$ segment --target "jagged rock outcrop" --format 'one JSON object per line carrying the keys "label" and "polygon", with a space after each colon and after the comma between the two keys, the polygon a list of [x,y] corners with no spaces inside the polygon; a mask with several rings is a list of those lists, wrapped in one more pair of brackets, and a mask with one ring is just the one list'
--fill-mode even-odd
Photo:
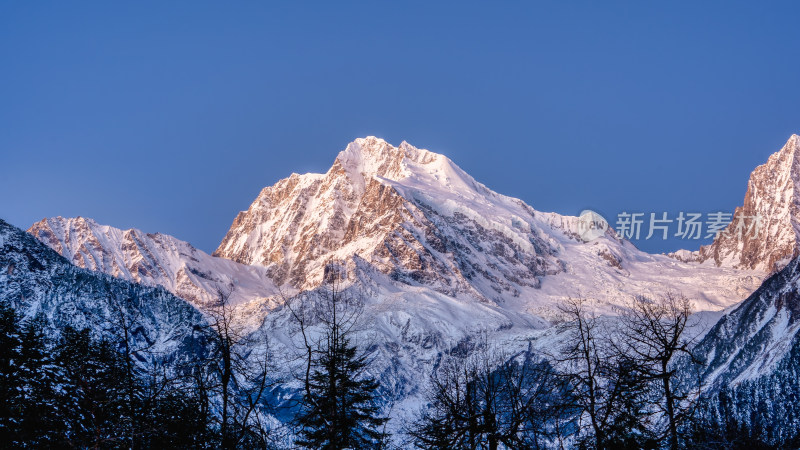
{"label": "jagged rock outcrop", "polygon": [[731,224],[715,240],[711,245],[702,248],[696,258],[700,261],[712,261],[716,264],[739,268],[760,270],[769,273],[779,270],[800,253],[798,247],[800,228],[800,136],[793,134],[781,150],[771,155],[766,163],[756,168],[751,174],[743,205],[735,210]]}

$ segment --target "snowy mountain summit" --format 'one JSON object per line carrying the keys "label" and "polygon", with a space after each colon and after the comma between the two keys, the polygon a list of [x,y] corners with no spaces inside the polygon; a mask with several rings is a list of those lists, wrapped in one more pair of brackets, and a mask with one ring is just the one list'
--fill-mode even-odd
{"label": "snowy mountain summit", "polygon": [[[239,214],[215,255],[246,264],[265,265],[279,284],[287,283],[300,288],[312,287],[320,283],[328,263],[344,263],[352,270],[357,256],[395,279],[429,285],[444,293],[468,292],[476,297],[493,297],[501,293],[519,293],[519,287],[538,287],[542,276],[563,271],[563,267],[555,256],[557,243],[543,233],[533,211],[520,201],[495,194],[480,184],[445,157],[404,143],[395,148],[379,138],[371,137],[354,141],[340,154],[326,174],[293,175],[263,190],[248,210]],[[492,292],[478,288],[470,281],[480,279]]]}

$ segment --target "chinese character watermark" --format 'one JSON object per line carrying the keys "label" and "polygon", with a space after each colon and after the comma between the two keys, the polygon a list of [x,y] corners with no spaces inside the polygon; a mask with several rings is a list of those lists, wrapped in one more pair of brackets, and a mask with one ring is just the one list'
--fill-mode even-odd
{"label": "chinese character watermark", "polygon": [[[729,236],[741,239],[747,237],[757,237],[762,227],[761,216],[736,215],[721,211],[711,212],[706,214],[691,212],[680,212],[675,216],[670,216],[668,212],[632,213],[624,211],[617,215],[616,225],[613,231],[621,238],[631,240],[640,240],[679,238],[684,240],[715,239],[721,236]],[[583,241],[588,242],[604,235],[610,227],[609,223],[599,214],[591,210],[583,210],[579,216],[577,226],[577,234]]]}
{"label": "chinese character watermark", "polygon": [[680,212],[676,217],[670,218],[668,212],[649,213],[649,221],[645,213],[631,213],[623,211],[617,217],[615,230],[620,237],[631,240],[642,238],[642,230],[644,226],[648,233],[644,236],[645,241],[653,238],[667,240],[670,236],[682,239],[701,239],[716,238],[722,235],[730,235],[740,238],[757,236],[761,228],[761,216],[753,216],[739,215],[734,218],[733,214],[720,211],[705,214],[697,213]]}

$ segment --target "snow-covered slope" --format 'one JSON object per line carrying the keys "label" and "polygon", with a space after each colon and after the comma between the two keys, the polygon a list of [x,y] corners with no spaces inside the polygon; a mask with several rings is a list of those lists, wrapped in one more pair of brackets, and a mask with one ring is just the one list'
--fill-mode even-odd
{"label": "snow-covered slope", "polygon": [[768,161],[754,170],[749,179],[747,192],[742,206],[736,209],[733,220],[726,230],[709,246],[703,247],[695,258],[701,261],[712,261],[717,265],[759,270],[770,273],[783,268],[791,259],[799,254],[798,247],[800,231],[800,136],[792,135],[783,148],[769,157]]}
{"label": "snow-covered slope", "polygon": [[150,286],[161,286],[199,307],[216,297],[218,288],[227,289],[230,284],[235,286],[230,300],[234,305],[253,308],[253,314],[273,307],[277,290],[263,267],[242,265],[226,259],[213,257],[176,238],[159,233],[155,234],[144,233],[136,229],[122,230],[97,223],[92,219],[55,217],[45,219],[32,225],[27,231],[80,267],[103,272],[121,278]]}
{"label": "snow-covered slope", "polygon": [[555,303],[568,296],[584,296],[595,300],[599,308],[608,309],[635,294],[652,294],[668,289],[680,290],[697,302],[698,309],[721,309],[746,297],[760,282],[762,272],[690,265],[664,256],[647,254],[615,236],[612,230],[587,244],[580,237],[580,218],[536,211],[520,200],[497,194],[472,178],[446,157],[402,142],[397,148],[378,138],[370,137],[351,142],[325,174],[294,175],[262,190],[248,210],[240,213],[215,254],[245,264],[264,265],[276,282],[304,289],[319,286],[330,263],[354,269],[356,255],[381,273],[406,286],[421,286],[452,297],[463,295],[510,309],[546,316]]}
{"label": "snow-covered slope", "polygon": [[[147,284],[158,284],[198,304],[221,283],[234,282],[239,301],[257,305],[280,285],[282,291],[307,290],[313,295],[331,274],[344,274],[346,284],[366,298],[357,340],[370,354],[370,370],[381,382],[400,415],[414,413],[426,380],[446,352],[469,349],[480,335],[509,352],[526,349],[531,336],[547,326],[559,303],[567,297],[584,296],[602,313],[628,301],[633,295],[657,295],[667,290],[680,291],[694,300],[698,310],[721,310],[747,297],[760,283],[763,272],[680,262],[666,256],[643,253],[609,229],[586,242],[582,219],[537,211],[522,201],[495,193],[471,177],[446,157],[403,143],[396,147],[372,136],[350,143],[325,174],[294,175],[262,190],[248,210],[239,214],[213,258],[170,236],[114,229],[85,219],[48,219],[32,226],[30,232],[78,265]],[[270,337],[275,353],[287,359],[280,365],[288,380],[298,361],[296,327],[287,308],[271,303],[262,329]]]}
{"label": "snow-covered slope", "polygon": [[767,279],[759,289],[734,309],[721,317],[696,348],[695,352],[705,360],[707,365],[704,379],[708,385],[723,386],[735,385],[745,380],[756,379],[774,372],[781,361],[793,351],[800,351],[800,259],[794,259],[782,270]]}
{"label": "snow-covered slope", "polygon": [[[800,384],[797,377],[800,372],[800,258],[794,258],[784,268],[770,277],[761,287],[742,303],[725,314],[707,334],[694,350],[694,354],[705,363],[700,374],[706,400],[699,414],[707,421],[722,429],[735,432],[738,426],[774,448],[797,448],[800,443]],[[678,372],[693,383],[696,379],[695,366],[686,363],[677,367]]]}

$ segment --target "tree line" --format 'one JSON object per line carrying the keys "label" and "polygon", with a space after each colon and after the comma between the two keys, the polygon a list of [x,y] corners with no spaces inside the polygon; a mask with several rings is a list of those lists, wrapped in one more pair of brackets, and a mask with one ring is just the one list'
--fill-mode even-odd
{"label": "tree line", "polygon": [[[8,303],[0,302],[0,446],[7,448],[280,448],[346,449],[412,447],[427,449],[528,449],[551,448],[610,449],[755,448],[761,443],[744,424],[718,426],[708,420],[709,401],[703,394],[699,375],[702,364],[692,353],[689,300],[671,293],[656,299],[637,297],[612,320],[593,315],[586,300],[574,299],[561,304],[561,320],[554,330],[550,355],[528,350],[509,355],[482,336],[443,354],[428,382],[424,404],[413,421],[393,427],[399,435],[388,434],[388,414],[379,381],[370,374],[370,357],[354,342],[363,308],[364,297],[342,291],[335,277],[321,291],[286,301],[298,338],[299,371],[294,382],[301,389],[279,405],[273,400],[289,380],[274,378],[276,362],[265,334],[242,332],[236,310],[229,303],[231,288],[219,290],[217,300],[206,308],[207,323],[198,329],[198,345],[177,361],[164,358],[156,344],[143,339],[136,315],[115,298],[109,300],[111,313],[104,327],[108,332],[95,335],[88,329],[63,328],[56,333],[44,317],[22,318]],[[288,420],[276,421],[281,414],[290,416]]]}

